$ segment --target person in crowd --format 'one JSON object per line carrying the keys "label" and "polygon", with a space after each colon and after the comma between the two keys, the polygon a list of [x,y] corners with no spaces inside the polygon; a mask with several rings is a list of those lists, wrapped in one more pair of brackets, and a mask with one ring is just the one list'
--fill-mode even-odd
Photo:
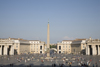
{"label": "person in crowd", "polygon": [[56,67],[56,64],[54,62],[54,67]]}
{"label": "person in crowd", "polygon": [[94,67],[94,63],[93,66]]}

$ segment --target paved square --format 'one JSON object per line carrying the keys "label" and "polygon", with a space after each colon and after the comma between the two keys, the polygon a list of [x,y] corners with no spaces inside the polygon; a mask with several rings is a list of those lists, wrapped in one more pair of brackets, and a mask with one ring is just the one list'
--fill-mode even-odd
{"label": "paved square", "polygon": [[71,66],[74,67],[78,67],[79,65],[77,64],[82,63],[88,64],[87,63],[87,62],[91,62],[89,64],[91,65],[88,67],[92,67],[94,63],[94,65],[95,67],[97,62],[98,67],[100,67],[100,61],[99,63],[100,57],[100,56],[93,56],[79,55],[74,55],[68,54],[70,55],[60,54],[51,54],[51,57],[54,59],[47,60],[45,59],[46,55],[44,54],[45,55],[41,54],[28,54],[30,55],[23,54],[25,55],[21,55],[7,56],[0,56],[0,66],[7,67],[11,67],[10,64],[13,64],[13,67],[27,67],[31,65],[31,67],[52,67],[52,63],[53,65],[55,62],[56,66],[57,67],[59,67],[59,65],[64,64],[63,67],[69,67],[68,62],[72,62]]}

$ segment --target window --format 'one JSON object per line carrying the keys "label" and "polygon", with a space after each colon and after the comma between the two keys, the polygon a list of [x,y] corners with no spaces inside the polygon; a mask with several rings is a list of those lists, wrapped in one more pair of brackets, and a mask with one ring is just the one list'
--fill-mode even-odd
{"label": "window", "polygon": [[39,52],[42,53],[42,51]]}
{"label": "window", "polygon": [[18,48],[18,44],[16,44],[16,48]]}
{"label": "window", "polygon": [[64,49],[64,46],[63,47]]}
{"label": "window", "polygon": [[58,52],[61,53],[61,51]]}
{"label": "window", "polygon": [[59,50],[61,50],[61,46],[59,46]]}
{"label": "window", "polygon": [[42,46],[40,46],[41,51],[42,50]]}
{"label": "window", "polygon": [[83,47],[84,48],[85,48],[84,44]]}
{"label": "window", "polygon": [[38,41],[38,43],[39,43],[39,42]]}
{"label": "window", "polygon": [[65,51],[62,52],[65,53]]}
{"label": "window", "polygon": [[64,43],[66,43],[65,41]]}
{"label": "window", "polygon": [[16,45],[16,48],[18,48],[18,45]]}
{"label": "window", "polygon": [[75,48],[74,51],[75,53]]}

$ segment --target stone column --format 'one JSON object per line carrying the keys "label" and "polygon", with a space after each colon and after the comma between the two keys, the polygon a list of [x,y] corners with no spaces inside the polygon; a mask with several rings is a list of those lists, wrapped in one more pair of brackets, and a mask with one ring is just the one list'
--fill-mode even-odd
{"label": "stone column", "polygon": [[13,45],[11,46],[10,55],[14,55],[14,46]]}
{"label": "stone column", "polygon": [[97,54],[96,45],[94,45],[93,48],[93,55],[96,55]]}
{"label": "stone column", "polygon": [[2,44],[0,47],[0,55],[2,55]]}
{"label": "stone column", "polygon": [[94,45],[94,55],[96,55],[97,54],[96,45]]}
{"label": "stone column", "polygon": [[88,44],[86,47],[86,55],[88,55]]}
{"label": "stone column", "polygon": [[7,45],[4,45],[4,55],[7,55]]}
{"label": "stone column", "polygon": [[90,55],[90,49],[88,44],[88,55]]}
{"label": "stone column", "polygon": [[[19,56],[20,54],[20,43],[18,43],[18,49],[17,52]],[[35,49],[34,50],[35,52]]]}
{"label": "stone column", "polygon": [[59,45],[57,43],[57,53],[59,53]]}
{"label": "stone column", "polygon": [[98,47],[98,55],[100,55],[99,48],[99,44]]}

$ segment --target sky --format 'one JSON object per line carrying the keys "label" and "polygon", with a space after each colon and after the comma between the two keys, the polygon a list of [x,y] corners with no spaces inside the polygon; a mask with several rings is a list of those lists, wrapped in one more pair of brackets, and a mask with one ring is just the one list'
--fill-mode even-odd
{"label": "sky", "polygon": [[63,40],[73,40],[77,38],[88,38],[90,37],[94,39],[100,39],[100,0],[0,0],[0,38],[7,38],[11,37],[12,38],[21,38],[29,40],[40,40],[46,42],[47,42],[47,27],[48,21],[49,19],[50,31],[50,43],[55,43],[60,42]]}

